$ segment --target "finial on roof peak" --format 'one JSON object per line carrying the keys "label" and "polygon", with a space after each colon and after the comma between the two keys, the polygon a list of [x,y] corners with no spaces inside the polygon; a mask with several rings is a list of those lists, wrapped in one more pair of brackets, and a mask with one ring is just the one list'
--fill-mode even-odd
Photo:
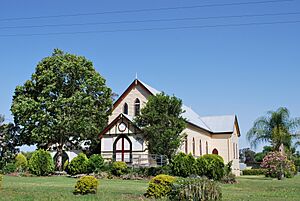
{"label": "finial on roof peak", "polygon": [[137,80],[138,78],[138,74],[136,73],[135,79]]}

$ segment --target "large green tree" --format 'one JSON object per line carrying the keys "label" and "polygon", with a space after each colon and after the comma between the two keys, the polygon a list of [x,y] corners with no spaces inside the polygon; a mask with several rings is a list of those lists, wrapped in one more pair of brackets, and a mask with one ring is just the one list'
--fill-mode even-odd
{"label": "large green tree", "polygon": [[292,139],[299,137],[296,133],[300,125],[300,118],[291,118],[288,108],[281,107],[276,111],[269,111],[266,116],[262,116],[255,121],[252,128],[248,131],[247,136],[248,140],[252,143],[250,144],[255,147],[258,143],[265,142],[270,143],[275,150],[279,151],[281,146],[283,152],[284,148],[290,149],[292,143]]}
{"label": "large green tree", "polygon": [[40,148],[47,149],[53,145],[55,145],[58,155],[56,163],[57,168],[61,171],[62,163],[62,154],[64,149],[80,148],[81,142],[89,142],[92,150],[97,146],[97,142],[98,133],[104,128],[107,123],[109,112],[108,112],[112,105],[112,94],[111,89],[106,86],[105,80],[94,68],[92,62],[83,57],[65,53],[61,50],[55,49],[52,55],[43,59],[37,66],[30,80],[26,81],[24,85],[16,87],[11,110],[14,116],[14,120],[16,125],[21,127],[21,143],[29,145],[35,144]]}
{"label": "large green tree", "polygon": [[170,160],[176,152],[182,143],[183,139],[186,136],[181,132],[185,129],[186,125],[185,119],[182,116],[183,111],[182,106],[182,101],[174,96],[171,97],[162,93],[154,96],[150,96],[147,103],[145,107],[141,109],[141,114],[135,118],[135,123],[142,131],[145,137],[148,147],[149,152],[152,154],[166,155]]}

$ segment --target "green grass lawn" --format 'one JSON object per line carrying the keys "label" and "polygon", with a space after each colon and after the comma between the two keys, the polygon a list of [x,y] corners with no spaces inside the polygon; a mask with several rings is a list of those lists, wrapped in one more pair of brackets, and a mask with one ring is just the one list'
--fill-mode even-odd
{"label": "green grass lawn", "polygon": [[[143,196],[148,184],[148,181],[116,180],[101,180],[97,195],[76,196],[72,194],[76,180],[71,178],[61,177],[15,177],[5,176],[2,190],[0,190],[0,200],[26,201],[33,200],[73,201],[80,200],[100,200],[107,201],[118,200],[122,201],[141,200],[147,200]],[[300,201],[300,176],[296,176],[295,178],[281,181],[270,179],[260,176],[243,176],[238,179],[239,183],[231,185],[222,185],[223,200],[232,201],[244,200],[255,201],[267,200],[268,201]]]}

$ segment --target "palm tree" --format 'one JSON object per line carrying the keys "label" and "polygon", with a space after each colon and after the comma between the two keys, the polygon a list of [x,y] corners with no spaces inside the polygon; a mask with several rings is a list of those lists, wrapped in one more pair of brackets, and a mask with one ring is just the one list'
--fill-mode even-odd
{"label": "palm tree", "polygon": [[284,151],[284,148],[290,148],[292,143],[292,139],[299,137],[299,134],[296,134],[297,129],[300,127],[300,118],[290,118],[290,114],[288,108],[281,107],[275,111],[269,111],[266,116],[262,116],[255,121],[253,127],[248,131],[247,135],[248,141],[251,141],[251,146],[256,147],[257,144],[263,142],[267,142],[271,144],[275,150],[280,151]]}

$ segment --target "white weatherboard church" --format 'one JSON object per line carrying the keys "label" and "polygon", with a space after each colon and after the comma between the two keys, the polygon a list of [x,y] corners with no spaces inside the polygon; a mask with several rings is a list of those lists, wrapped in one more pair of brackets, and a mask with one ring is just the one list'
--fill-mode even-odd
{"label": "white weatherboard church", "polygon": [[[139,80],[135,79],[125,91],[116,101],[113,106],[112,113],[109,118],[108,126],[100,133],[99,137],[101,140],[101,154],[106,158],[111,158],[117,161],[124,161],[131,164],[139,163],[139,165],[149,165],[153,157],[148,155],[147,147],[140,129],[134,126],[132,122],[134,117],[140,113],[140,109],[147,103],[148,97],[160,93],[160,92]],[[184,113],[183,116],[187,121],[187,127],[183,132],[188,136],[179,151],[186,153],[192,153],[196,158],[205,154],[218,154],[223,158],[225,163],[233,161],[233,174],[240,175],[239,164],[239,152],[238,137],[240,136],[240,132],[237,117],[236,115],[212,116],[200,116],[189,107],[183,106]]]}

